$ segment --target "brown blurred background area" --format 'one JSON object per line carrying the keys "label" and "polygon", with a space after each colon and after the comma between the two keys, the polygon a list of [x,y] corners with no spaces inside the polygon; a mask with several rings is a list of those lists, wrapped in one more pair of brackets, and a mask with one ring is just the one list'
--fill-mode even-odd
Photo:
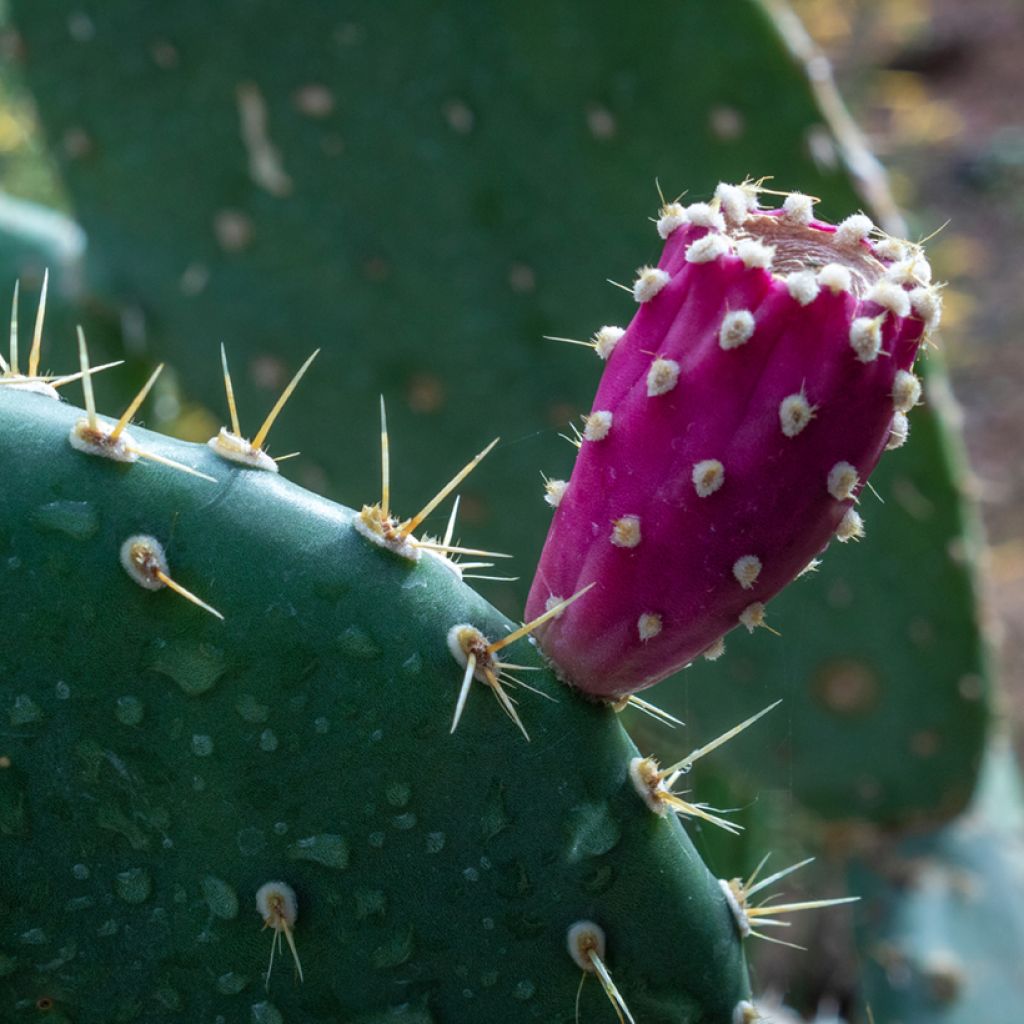
{"label": "brown blurred background area", "polygon": [[1024,733],[1024,257],[1024,6],[1016,0],[795,0],[794,5],[811,36],[832,62],[839,89],[873,149],[888,170],[896,200],[908,212],[911,236],[919,238],[938,232],[927,246],[937,279],[947,282],[941,343],[961,409],[971,474],[970,487],[978,500],[987,535],[984,586],[994,626],[999,663],[1018,742]]}

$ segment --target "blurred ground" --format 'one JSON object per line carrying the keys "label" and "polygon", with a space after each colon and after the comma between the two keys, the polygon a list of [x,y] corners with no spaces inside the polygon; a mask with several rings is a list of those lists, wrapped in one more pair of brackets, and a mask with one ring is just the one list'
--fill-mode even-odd
{"label": "blurred ground", "polygon": [[813,38],[832,61],[840,89],[871,145],[889,170],[897,201],[912,214],[911,233],[923,237],[946,225],[928,247],[938,279],[948,281],[942,343],[960,405],[970,462],[987,534],[985,588],[995,622],[1000,664],[1020,749],[1024,750],[1024,573],[1024,252],[1020,240],[1024,225],[1024,5],[1013,0],[798,0],[794,4]]}

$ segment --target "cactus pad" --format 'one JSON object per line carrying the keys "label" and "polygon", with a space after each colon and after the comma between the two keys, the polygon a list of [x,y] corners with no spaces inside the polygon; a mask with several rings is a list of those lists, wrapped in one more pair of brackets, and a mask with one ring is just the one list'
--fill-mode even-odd
{"label": "cactus pad", "polygon": [[[541,669],[513,694],[531,731],[529,744],[478,686],[454,735],[448,731],[462,673],[445,642],[451,625],[468,621],[492,639],[513,629],[438,556],[407,560],[370,542],[352,526],[354,514],[271,474],[226,463],[205,445],[187,445],[132,427],[138,447],[214,478],[215,483],[147,459],[127,464],[76,450],[67,440],[83,413],[51,398],[10,389],[0,394],[2,609],[5,633],[0,680],[0,1013],[4,1019],[98,1021],[379,1021],[571,1020],[583,971],[566,945],[571,925],[592,922],[583,953],[600,957],[633,1015],[646,1022],[723,1021],[747,994],[742,947],[725,899],[674,817],[653,815],[628,780],[634,749],[612,712],[577,698]],[[601,985],[591,980],[580,997],[587,1019],[613,1019]],[[538,655],[524,639],[508,649],[517,662],[537,668]]]}

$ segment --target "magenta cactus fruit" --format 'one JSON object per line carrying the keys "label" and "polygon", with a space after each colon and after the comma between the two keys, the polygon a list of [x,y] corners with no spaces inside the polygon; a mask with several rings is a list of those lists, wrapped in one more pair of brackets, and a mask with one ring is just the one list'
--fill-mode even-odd
{"label": "magenta cactus fruit", "polygon": [[566,681],[584,691],[613,699],[652,685],[703,653],[717,658],[728,630],[766,625],[765,603],[810,564],[833,536],[843,542],[862,538],[865,524],[855,506],[860,491],[884,450],[906,440],[909,410],[920,400],[921,388],[911,369],[920,344],[939,323],[940,299],[921,247],[886,237],[861,213],[832,225],[814,218],[811,198],[793,193],[777,209],[761,209],[756,185],[719,186],[712,203],[665,204],[657,227],[666,244],[657,267],[641,267],[631,292],[640,308],[625,333],[604,326],[591,344],[606,363],[571,478],[558,488],[554,516],[527,604],[529,619],[592,583],[592,590],[538,630],[540,645]]}

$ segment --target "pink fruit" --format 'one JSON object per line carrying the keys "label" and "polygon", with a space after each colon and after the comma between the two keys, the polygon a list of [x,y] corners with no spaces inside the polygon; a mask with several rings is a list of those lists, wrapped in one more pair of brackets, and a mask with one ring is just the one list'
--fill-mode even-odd
{"label": "pink fruit", "polygon": [[720,185],[711,204],[664,205],[657,227],[666,244],[657,267],[641,267],[632,290],[640,309],[623,335],[602,327],[593,344],[606,366],[580,441],[580,453],[567,487],[558,489],[555,514],[529,596],[527,618],[594,583],[592,590],[538,630],[540,646],[567,682],[589,693],[612,699],[651,686],[703,653],[715,658],[729,629],[765,625],[765,603],[800,573],[834,536],[844,542],[864,535],[856,497],[883,451],[906,440],[908,410],[920,399],[920,385],[910,370],[921,341],[939,323],[940,298],[921,248],[885,237],[860,213],[834,226],[815,219],[810,198],[792,193],[779,209],[760,209],[756,187]]}

